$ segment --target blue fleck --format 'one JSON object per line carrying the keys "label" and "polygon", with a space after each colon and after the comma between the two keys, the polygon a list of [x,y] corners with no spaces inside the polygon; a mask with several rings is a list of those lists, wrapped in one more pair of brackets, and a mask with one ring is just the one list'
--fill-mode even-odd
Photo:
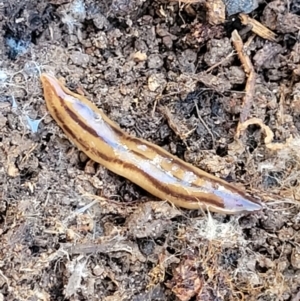
{"label": "blue fleck", "polygon": [[42,119],[34,120],[29,117],[26,115],[27,122],[31,131],[34,133],[36,133],[38,130],[39,125]]}
{"label": "blue fleck", "polygon": [[15,59],[18,55],[22,55],[22,54],[26,53],[27,50],[30,44],[30,41],[18,40],[12,37],[8,37],[10,38],[6,38],[6,43],[9,48],[9,57],[10,55],[11,59]]}

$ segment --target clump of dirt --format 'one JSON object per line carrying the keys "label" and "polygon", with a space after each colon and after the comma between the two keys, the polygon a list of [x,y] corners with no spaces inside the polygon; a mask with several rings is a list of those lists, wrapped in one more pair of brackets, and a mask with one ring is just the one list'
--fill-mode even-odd
{"label": "clump of dirt", "polygon": [[[210,24],[206,12],[208,2],[182,3],[168,1],[122,0],[100,1],[83,0],[15,1],[0,3],[0,83],[1,87],[0,112],[0,300],[299,300],[299,268],[299,170],[300,92],[299,79],[300,61],[298,35],[300,21],[298,1],[260,1],[251,16],[276,34],[276,41],[268,41],[245,29],[238,16],[228,17],[225,23]],[[252,194],[261,199],[265,206],[261,213],[239,216],[231,216],[179,209],[156,199],[140,188],[92,161],[72,145],[47,112],[39,77],[41,72],[49,72],[64,80],[71,90],[85,95],[128,133],[159,145],[180,158],[210,173],[243,186]],[[247,124],[237,137],[248,75],[236,52],[232,39],[233,30],[238,30],[255,72],[254,91]]]}

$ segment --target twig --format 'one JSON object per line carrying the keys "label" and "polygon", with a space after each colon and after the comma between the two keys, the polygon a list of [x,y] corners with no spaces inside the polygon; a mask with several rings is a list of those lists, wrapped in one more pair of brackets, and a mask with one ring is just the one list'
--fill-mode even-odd
{"label": "twig", "polygon": [[227,55],[223,60],[215,64],[206,70],[205,72],[208,73],[220,65],[221,65],[225,62],[230,58],[235,55],[235,52],[233,51]]}
{"label": "twig", "polygon": [[235,48],[237,52],[239,58],[243,66],[245,72],[248,78],[247,79],[245,90],[245,94],[243,98],[243,105],[242,110],[240,115],[239,124],[238,124],[236,136],[239,137],[241,130],[241,126],[248,118],[251,106],[253,102],[253,96],[255,92],[255,86],[256,76],[254,68],[249,57],[244,50],[244,45],[242,40],[237,31],[238,30],[234,30],[232,34],[232,41]]}
{"label": "twig", "polygon": [[182,124],[179,119],[174,116],[167,107],[161,106],[158,109],[164,116],[167,120],[168,124],[170,127],[181,140],[183,141],[191,135],[196,129],[196,127],[190,130],[188,129],[186,125]]}
{"label": "twig", "polygon": [[177,91],[175,92],[171,92],[167,94],[161,95],[163,94],[160,94],[156,97],[152,111],[152,117],[154,117],[154,115],[157,105],[159,101],[166,97],[177,95],[181,93],[181,91]]}
{"label": "twig", "polygon": [[198,117],[201,122],[211,136],[212,138],[213,146],[215,149],[215,140],[214,136],[212,132],[209,128],[205,122],[202,118],[197,104],[195,100],[194,101],[194,102],[196,109]]}

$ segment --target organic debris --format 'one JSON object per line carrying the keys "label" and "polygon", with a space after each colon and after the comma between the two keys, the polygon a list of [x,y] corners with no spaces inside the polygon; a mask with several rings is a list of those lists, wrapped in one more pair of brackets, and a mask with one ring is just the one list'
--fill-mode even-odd
{"label": "organic debris", "polygon": [[[0,63],[0,261],[0,300],[87,300],[92,301],[199,300],[299,300],[299,295],[300,163],[300,65],[299,42],[300,10],[298,1],[267,0],[257,1],[171,1],[117,0],[103,1],[81,0],[12,0],[0,2],[0,50],[2,59]],[[42,72],[54,74],[72,90],[87,97],[125,131],[162,147],[174,155],[205,171],[238,185],[263,202],[264,210],[256,214],[231,216],[177,208],[165,200],[158,200],[140,188],[96,163],[72,145],[48,113],[41,87],[40,76]]]}

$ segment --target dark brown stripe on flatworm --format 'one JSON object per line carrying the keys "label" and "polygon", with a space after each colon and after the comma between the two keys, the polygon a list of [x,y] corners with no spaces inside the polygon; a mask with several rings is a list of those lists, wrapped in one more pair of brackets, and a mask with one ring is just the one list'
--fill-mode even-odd
{"label": "dark brown stripe on flatworm", "polygon": [[[173,194],[173,190],[161,185],[156,179],[141,171],[130,163],[127,163],[120,160],[108,157],[94,149],[92,149],[93,153],[104,161],[111,162],[122,165],[126,168],[139,172],[151,183],[166,193],[171,195]],[[214,176],[209,177],[202,174],[201,170],[197,171],[197,167],[191,171],[196,174],[200,178],[206,180],[212,184],[221,185],[228,188],[231,192],[236,193],[245,198],[245,199],[254,203],[261,204],[259,202],[239,189],[235,187],[232,184],[224,182],[219,178],[214,179]],[[209,196],[198,199],[195,197],[189,196],[178,192],[175,196],[189,203],[201,202],[209,204],[214,204],[220,208],[224,208],[224,203],[210,199]],[[87,147],[85,142],[78,138],[64,122],[62,117],[55,108],[53,105],[53,109],[64,131],[76,142],[84,149],[87,151],[91,151],[90,147]],[[113,123],[110,127],[122,138],[131,142],[140,144],[141,140],[138,138],[130,136],[119,128],[118,125]],[[165,154],[163,149],[150,143],[145,140],[141,141],[151,150],[164,158],[168,158],[168,154]],[[87,130],[90,134],[100,140],[100,138],[92,128],[86,129],[85,126],[89,127],[84,122],[82,125],[82,120],[78,120],[78,117],[76,116],[77,121],[80,121],[81,126]],[[189,164],[182,161],[178,158],[174,162],[184,170],[189,170]],[[69,94],[62,89],[62,93],[57,93],[55,87],[53,93],[57,97]],[[139,157],[143,157],[149,160],[148,158],[139,153],[135,153],[134,150],[130,150]],[[59,99],[63,108],[66,109],[65,102],[61,99]],[[74,119],[74,115],[69,117]],[[105,142],[101,138],[101,140],[104,144]],[[213,195],[212,191],[209,195]],[[49,85],[53,88],[52,84]],[[195,187],[199,187],[194,185],[193,185]]]}
{"label": "dark brown stripe on flatworm", "polygon": [[[60,103],[65,111],[67,112],[71,119],[72,119],[77,122],[80,126],[81,127],[94,137],[100,140],[104,143],[106,143],[98,134],[94,129],[89,126],[78,117],[65,103],[63,99],[64,98],[59,97]],[[139,157],[145,160],[149,160],[150,159],[141,153],[134,151],[136,150],[131,150],[132,153],[138,157]],[[115,127],[111,127],[111,125],[108,124],[108,126],[112,128],[113,132],[117,132]],[[121,137],[125,134],[120,131],[119,130],[118,135]]]}
{"label": "dark brown stripe on flatworm", "polygon": [[[60,102],[65,111],[67,112],[69,116],[85,130],[93,136],[98,139],[100,139],[105,143],[94,129],[90,127],[85,123],[67,106],[62,97],[59,97]],[[149,142],[145,141],[146,142],[146,146],[154,152],[164,158],[166,157],[166,154],[162,151],[161,151],[159,147],[156,147],[150,144]],[[114,126],[109,125],[119,137],[123,137],[124,133],[121,129]],[[126,132],[126,139],[136,144],[140,144],[140,139],[135,137],[129,136]],[[184,164],[178,159],[175,163],[183,170],[185,170],[189,167]],[[150,160],[146,156],[133,150],[131,150],[136,156],[144,158]],[[211,179],[207,177],[206,177],[199,173],[197,176],[200,177],[206,181],[211,181]],[[228,188],[231,188],[230,184]],[[177,180],[183,180],[181,179],[177,178],[179,179]]]}
{"label": "dark brown stripe on flatworm", "polygon": [[[225,181],[222,181],[217,178],[213,180],[214,176],[208,177],[202,174],[200,170],[198,173],[197,168],[191,170],[188,163],[183,162],[178,158],[175,163],[183,170],[187,170],[192,172],[198,176],[199,178],[209,182],[213,185],[212,186],[220,185],[226,188],[233,193],[238,193],[242,197],[246,199],[255,203],[259,203],[255,199],[250,196],[246,195],[247,194],[233,185]],[[62,97],[59,97],[59,101],[64,109],[72,119],[78,123],[81,127],[93,136],[98,139],[105,143],[94,129],[90,127],[85,123],[67,106]],[[140,144],[141,142],[139,138],[133,137],[124,132],[116,126],[108,124],[121,139],[126,134],[126,139],[136,144]],[[144,140],[145,144],[148,148],[162,157],[167,158],[165,153],[158,147]],[[141,153],[134,150],[130,150],[133,154],[145,160],[150,160]],[[190,182],[192,188],[193,187],[197,188],[198,186]],[[173,175],[176,178],[180,181],[183,180]],[[216,189],[219,187],[215,187]]]}
{"label": "dark brown stripe on flatworm", "polygon": [[[122,165],[125,169],[129,169],[130,171],[140,173],[145,178],[155,187],[162,191],[166,194],[172,195],[179,199],[183,200],[187,202],[194,202],[205,203],[208,205],[214,205],[221,208],[224,208],[224,204],[208,197],[207,198],[203,197],[198,201],[196,197],[184,195],[186,194],[176,193],[174,196],[174,191],[166,186],[161,184],[159,181],[138,169],[135,165],[125,162],[124,162],[119,159],[115,158],[111,158],[102,153],[95,149],[90,149],[86,147],[84,141],[80,141],[77,137],[75,133],[66,125],[57,109],[53,106],[53,110],[56,116],[56,117],[65,133],[72,138],[74,142],[77,141],[81,146],[81,147],[87,151],[92,151],[95,155],[99,157],[104,161],[111,162],[115,164]],[[78,118],[75,119],[79,120]]]}
{"label": "dark brown stripe on flatworm", "polygon": [[[64,109],[72,119],[78,123],[81,127],[93,136],[101,140],[105,143],[94,129],[90,127],[80,119],[78,117],[66,104],[63,98],[59,94],[58,96],[60,102]],[[126,139],[136,144],[138,144],[141,142],[139,138],[133,137],[124,132],[118,127],[109,125],[120,138],[126,135]],[[153,145],[145,140],[144,140],[147,147],[155,153],[159,155],[164,158],[166,158],[166,154],[157,146]],[[206,176],[197,171],[196,167],[195,170],[191,170],[191,172],[195,173],[197,176],[205,181],[209,181],[213,186],[217,180]],[[225,187],[229,190],[233,192],[237,192],[246,197],[247,198],[243,191],[240,190],[229,183],[225,181],[220,184]],[[188,163],[182,161],[178,158],[175,163],[183,170],[189,169]],[[133,150],[130,151],[137,156],[149,160],[147,157]],[[192,183],[190,184],[194,187],[198,187]],[[65,95],[66,94],[62,88],[60,87]],[[181,181],[183,180],[177,177],[175,177]]]}
{"label": "dark brown stripe on flatworm", "polygon": [[[64,98],[59,97],[60,102],[62,106],[69,116],[85,130],[89,133],[94,137],[101,140],[103,144],[106,143],[98,134],[94,129],[90,127],[79,118],[66,104],[63,99]],[[234,193],[239,193],[241,197],[243,197],[248,200],[257,203],[257,201],[250,196],[248,196],[242,191],[235,187],[229,183],[225,182],[217,183],[219,179],[215,180],[205,176],[200,173],[201,172],[197,173],[197,169],[196,168],[190,171],[194,173],[200,178],[211,183],[212,185],[219,184],[223,186],[229,190]],[[166,158],[166,154],[162,151],[156,146],[151,144],[145,140],[146,146],[159,155],[164,158]],[[135,137],[129,136],[126,132],[126,139],[127,139],[136,144],[140,144],[140,139]],[[180,159],[176,159],[176,163],[182,170],[186,170],[190,167],[182,163]],[[123,131],[119,128],[109,125],[117,134],[120,137],[124,136]],[[139,152],[132,150],[131,151],[133,154],[145,160],[149,160],[150,159]],[[190,182],[191,187],[198,188],[198,186]],[[180,181],[183,180],[173,175],[176,178]],[[111,162],[107,158],[106,161]],[[126,163],[122,162],[123,166]]]}
{"label": "dark brown stripe on flatworm", "polygon": [[[189,167],[190,163],[184,162],[183,163],[181,159],[177,158],[175,163],[183,170],[187,170],[192,172],[205,181],[209,181],[214,186],[215,184],[219,184],[225,187],[229,190],[233,192],[237,192],[243,195],[245,195],[243,191],[241,191],[237,188],[231,184],[225,181],[218,178],[216,179],[212,179],[216,176],[207,177],[209,176],[204,175],[199,171],[198,171],[196,167],[192,171]],[[120,137],[124,136],[124,134],[126,135],[126,139],[135,144],[141,144],[141,139],[136,137],[131,136],[125,132],[125,134],[122,129],[117,126],[111,125],[109,125],[117,134]],[[167,158],[168,155],[163,152],[166,150],[162,150],[159,146],[154,145],[151,143],[145,140],[143,140],[143,144],[145,144],[152,152],[156,153],[163,158]],[[131,150],[132,152],[145,158],[141,153],[138,153],[133,150]],[[217,180],[223,181],[220,183],[215,183],[213,182],[217,182]],[[97,136],[97,132],[95,136],[96,138]],[[181,181],[182,179],[177,178]]]}

